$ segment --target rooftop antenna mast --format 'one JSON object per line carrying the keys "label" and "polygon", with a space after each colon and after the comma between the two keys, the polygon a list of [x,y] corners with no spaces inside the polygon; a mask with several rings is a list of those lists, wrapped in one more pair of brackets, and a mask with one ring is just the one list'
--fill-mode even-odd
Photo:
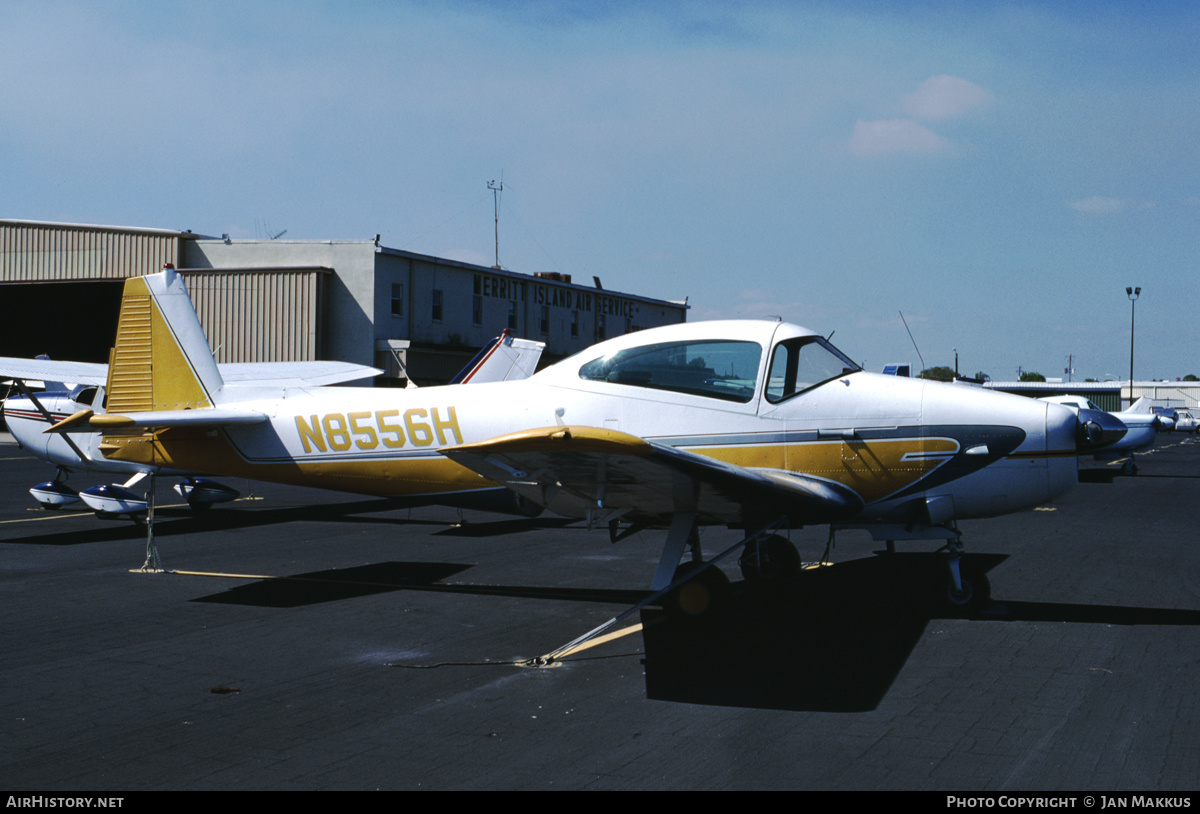
{"label": "rooftop antenna mast", "polygon": [[500,194],[504,188],[502,177],[499,183],[493,180],[487,183],[487,188],[493,191],[494,205],[495,239],[495,269],[501,269],[498,250],[498,203]]}
{"label": "rooftop antenna mast", "polygon": [[923,357],[920,353],[919,349],[903,315],[902,311],[899,312],[903,323],[908,333],[920,360],[921,360],[922,372],[926,369]]}

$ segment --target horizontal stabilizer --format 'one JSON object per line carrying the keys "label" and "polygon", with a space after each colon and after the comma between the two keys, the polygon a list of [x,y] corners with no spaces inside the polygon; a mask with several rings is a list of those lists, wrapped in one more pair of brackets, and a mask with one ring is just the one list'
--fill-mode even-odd
{"label": "horizontal stabilizer", "polygon": [[91,416],[88,426],[80,425],[80,429],[103,430],[133,428],[160,429],[175,427],[210,427],[256,424],[266,421],[269,417],[260,411],[221,407],[193,410],[165,410]]}
{"label": "horizontal stabilizer", "polygon": [[[374,377],[382,373],[379,369],[354,363],[335,361],[293,361],[289,362],[229,363],[217,365],[223,381],[232,384],[252,384],[263,387],[277,387],[324,386]],[[25,381],[54,381],[80,385],[101,386],[107,382],[108,368],[107,364],[4,357],[0,357],[0,379],[17,379]]]}

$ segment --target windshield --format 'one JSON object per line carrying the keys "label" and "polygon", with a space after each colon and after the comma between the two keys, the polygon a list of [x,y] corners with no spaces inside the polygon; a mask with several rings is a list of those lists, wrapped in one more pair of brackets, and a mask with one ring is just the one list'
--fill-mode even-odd
{"label": "windshield", "polygon": [[834,378],[861,369],[822,338],[809,336],[789,339],[779,343],[774,349],[765,394],[768,401],[776,403]]}
{"label": "windshield", "polygon": [[580,378],[690,394],[743,403],[749,402],[753,396],[762,352],[762,347],[753,341],[699,340],[654,344],[625,349],[587,363],[579,369]]}

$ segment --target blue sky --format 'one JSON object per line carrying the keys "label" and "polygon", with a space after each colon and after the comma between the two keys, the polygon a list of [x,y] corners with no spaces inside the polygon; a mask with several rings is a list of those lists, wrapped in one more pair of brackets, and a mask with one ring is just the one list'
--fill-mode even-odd
{"label": "blue sky", "polygon": [[381,233],[383,245],[490,265],[494,259],[491,181],[503,179],[499,255],[503,267],[522,272],[554,270],[666,300],[690,297],[690,320],[777,315],[820,331],[869,368],[917,358],[898,313],[903,311],[927,365],[952,364],[957,347],[962,371],[1014,379],[1018,367],[1055,376],[1073,353],[1076,378],[1128,376],[1130,306],[1123,289],[1138,285],[1136,377],[1197,375],[1200,239],[1200,5],[1180,2],[878,2],[329,2],[0,2],[0,217],[173,228],[251,238],[287,229],[286,239],[370,239]]}

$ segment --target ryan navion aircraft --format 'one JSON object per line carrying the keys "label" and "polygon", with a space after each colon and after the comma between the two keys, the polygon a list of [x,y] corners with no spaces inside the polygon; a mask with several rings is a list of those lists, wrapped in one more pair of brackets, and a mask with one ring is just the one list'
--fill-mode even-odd
{"label": "ryan navion aircraft", "polygon": [[789,542],[764,530],[814,524],[867,529],[879,540],[932,539],[946,542],[951,600],[970,601],[974,589],[958,567],[963,544],[955,522],[1025,510],[1053,499],[1078,482],[1078,457],[1119,441],[1126,427],[1108,414],[954,385],[868,373],[809,329],[778,321],[697,322],[641,331],[598,344],[523,380],[408,390],[277,385],[225,379],[213,358],[180,276],[171,270],[127,281],[104,397],[53,426],[47,433],[99,432],[98,452],[107,460],[146,468],[250,478],[370,494],[442,501],[504,489],[560,515],[609,524],[614,540],[648,527],[667,528],[666,542],[653,585],[670,586],[687,548],[699,563],[698,525],[720,524],[749,530],[740,562],[747,579],[767,578],[800,562]]}

